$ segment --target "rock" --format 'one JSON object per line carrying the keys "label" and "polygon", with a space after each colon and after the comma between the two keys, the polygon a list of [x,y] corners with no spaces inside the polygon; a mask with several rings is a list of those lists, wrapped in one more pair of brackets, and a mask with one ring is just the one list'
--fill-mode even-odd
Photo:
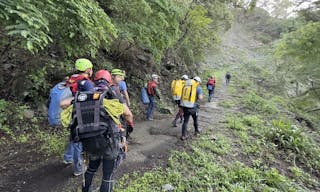
{"label": "rock", "polygon": [[138,56],[137,54],[137,58],[141,60],[146,62],[147,60],[148,62],[149,58],[147,56],[139,54]]}
{"label": "rock", "polygon": [[161,71],[161,75],[166,77],[170,75],[170,71],[166,70],[162,70],[164,71]]}
{"label": "rock", "polygon": [[24,111],[23,114],[25,118],[32,119],[34,116],[34,111],[29,109],[28,109]]}
{"label": "rock", "polygon": [[174,187],[170,184],[166,184],[162,186],[163,191],[173,191],[174,189]]}
{"label": "rock", "polygon": [[159,105],[159,112],[163,114],[173,114],[173,109],[172,108],[168,106],[164,107],[160,107]]}

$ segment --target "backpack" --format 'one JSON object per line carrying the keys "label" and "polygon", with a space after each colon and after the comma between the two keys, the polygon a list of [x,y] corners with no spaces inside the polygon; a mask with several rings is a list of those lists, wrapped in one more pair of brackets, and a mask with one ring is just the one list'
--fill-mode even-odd
{"label": "backpack", "polygon": [[213,86],[209,84],[208,84],[207,88],[210,92],[211,91],[213,90]]}
{"label": "backpack", "polygon": [[189,108],[193,108],[195,106],[196,98],[196,91],[199,84],[197,81],[190,79],[188,80],[187,80],[183,88],[182,93],[180,104],[180,106]]}
{"label": "backpack", "polygon": [[49,125],[52,126],[61,125],[60,114],[62,110],[60,106],[60,101],[68,97],[72,97],[72,93],[69,87],[65,86],[66,83],[65,82],[61,82],[57,84],[50,90],[50,92],[48,104],[48,115],[47,113]]}
{"label": "backpack", "polygon": [[78,83],[83,80],[90,80],[90,79],[82,75],[76,74],[73,75],[68,79],[66,84],[67,84],[68,87],[70,87],[70,89],[73,95],[78,91]]}
{"label": "backpack", "polygon": [[173,98],[173,100],[175,100],[176,101],[181,99],[182,91],[183,87],[185,83],[185,81],[183,80],[178,79],[180,80],[173,80],[171,84],[171,94]]}
{"label": "backpack", "polygon": [[210,85],[215,86],[215,79],[212,79],[210,78],[207,83],[207,85]]}
{"label": "backpack", "polygon": [[144,87],[142,87],[141,90],[141,100],[144,105],[145,103],[145,105],[150,103],[150,101],[147,93],[147,89]]}
{"label": "backpack", "polygon": [[154,91],[154,87],[158,86],[157,85],[156,82],[152,81],[149,81],[147,85],[147,91],[148,95],[155,95],[156,93]]}
{"label": "backpack", "polygon": [[107,92],[94,90],[94,91],[77,92],[75,96],[74,105],[73,103],[72,120],[70,126],[70,130],[71,140],[75,142],[82,142],[83,150],[91,155],[96,156],[103,156],[107,159],[114,159],[118,157],[120,150],[120,141],[121,137],[119,128],[111,118],[106,110],[103,105],[103,100]]}

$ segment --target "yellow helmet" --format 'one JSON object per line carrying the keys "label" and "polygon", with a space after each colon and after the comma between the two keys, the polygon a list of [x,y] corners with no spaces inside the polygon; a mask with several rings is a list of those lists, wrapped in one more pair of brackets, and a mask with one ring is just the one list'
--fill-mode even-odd
{"label": "yellow helmet", "polygon": [[82,71],[82,72],[87,70],[88,69],[93,67],[93,66],[90,60],[83,58],[79,58],[81,59],[77,59],[75,63],[75,67],[78,71]]}

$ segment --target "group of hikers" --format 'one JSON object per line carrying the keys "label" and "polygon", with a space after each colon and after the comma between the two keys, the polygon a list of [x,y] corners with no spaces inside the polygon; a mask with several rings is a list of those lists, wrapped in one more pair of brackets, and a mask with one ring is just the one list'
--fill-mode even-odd
{"label": "group of hikers", "polygon": [[[194,133],[196,136],[201,133],[198,124],[198,115],[200,107],[200,102],[203,98],[203,92],[201,86],[200,87],[201,82],[201,78],[197,76],[193,78],[189,79],[188,75],[185,74],[178,78],[172,81],[171,86],[171,92],[172,98],[177,105],[179,109],[176,115],[174,120],[172,121],[172,125],[177,128],[177,122],[180,118],[180,123],[183,122],[182,127],[182,134],[180,138],[182,140],[187,140],[187,126],[191,115],[193,119],[194,125]],[[208,102],[211,102],[214,96],[214,90],[216,85],[216,81],[213,75],[211,75],[206,83],[206,87],[208,91]],[[230,72],[227,72],[225,76],[226,85],[230,83],[231,76]]]}
{"label": "group of hikers", "polygon": [[[75,61],[75,68],[77,72],[54,86],[50,91],[48,115],[48,121],[51,126],[62,126],[68,128],[70,132],[70,137],[69,142],[66,147],[63,159],[64,164],[73,164],[73,175],[78,176],[83,175],[83,180],[82,191],[85,192],[89,191],[94,175],[102,162],[103,168],[103,174],[100,189],[103,192],[108,192],[112,191],[113,185],[113,176],[114,172],[122,160],[126,158],[127,145],[127,141],[134,128],[133,115],[129,108],[130,104],[130,100],[127,86],[124,80],[126,76],[125,71],[120,69],[114,69],[110,71],[102,69],[93,74],[93,65],[91,61],[84,58],[80,58]],[[203,99],[203,94],[200,77],[196,76],[190,79],[187,75],[183,75],[182,77],[173,81],[171,85],[171,90],[174,102],[179,106],[179,110],[172,124],[176,128],[178,119],[182,123],[182,133],[180,139],[187,140],[187,125],[191,116],[194,122],[195,135],[198,135],[201,131],[198,126],[199,101]],[[145,94],[144,98],[147,100],[144,104],[148,104],[146,115],[146,120],[153,121],[153,113],[156,106],[156,99],[160,99],[160,95],[158,87],[160,76],[156,74],[152,74],[150,79],[147,84],[143,89]],[[209,97],[208,102],[212,100],[215,84],[215,80],[212,75],[207,82],[207,88],[209,92]],[[88,165],[84,165],[84,160],[89,160]]]}
{"label": "group of hikers", "polygon": [[[126,138],[128,138],[134,127],[133,119],[133,115],[129,108],[130,102],[126,84],[124,80],[125,76],[125,71],[118,69],[114,69],[110,72],[104,69],[97,71],[93,76],[93,65],[91,61],[84,58],[76,59],[75,66],[77,72],[56,85],[50,91],[48,115],[48,121],[51,126],[58,126],[62,125],[69,128],[70,132],[70,140],[66,148],[63,158],[65,164],[73,164],[74,169],[73,174],[75,176],[83,175],[83,179],[82,192],[88,192],[94,175],[102,162],[103,166],[103,175],[100,188],[100,191],[107,192],[112,191],[113,183],[113,175],[115,170],[124,158],[127,150]],[[82,156],[83,152],[89,161],[87,167],[83,164],[84,160]]]}

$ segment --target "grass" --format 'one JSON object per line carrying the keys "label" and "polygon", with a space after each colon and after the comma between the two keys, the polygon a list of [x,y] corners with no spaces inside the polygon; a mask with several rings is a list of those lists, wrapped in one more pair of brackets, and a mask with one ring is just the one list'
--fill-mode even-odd
{"label": "grass", "polygon": [[[226,93],[239,95],[239,99],[226,100],[218,104],[226,109],[226,121],[225,128],[214,133],[217,139],[213,140],[206,133],[191,143],[189,151],[173,151],[166,169],[157,169],[143,173],[136,173],[124,176],[116,186],[115,192],[128,191],[163,191],[162,186],[169,185],[173,187],[173,191],[271,191],[317,191],[320,186],[319,182],[313,174],[319,174],[319,160],[320,152],[318,144],[305,131],[302,125],[296,125],[296,121],[292,119],[284,121],[279,118],[280,111],[290,110],[285,97],[264,94],[263,88],[256,89],[255,85],[246,80],[238,85],[230,84]],[[244,110],[234,112],[240,105]],[[225,134],[224,130],[232,133],[234,134]]]}

